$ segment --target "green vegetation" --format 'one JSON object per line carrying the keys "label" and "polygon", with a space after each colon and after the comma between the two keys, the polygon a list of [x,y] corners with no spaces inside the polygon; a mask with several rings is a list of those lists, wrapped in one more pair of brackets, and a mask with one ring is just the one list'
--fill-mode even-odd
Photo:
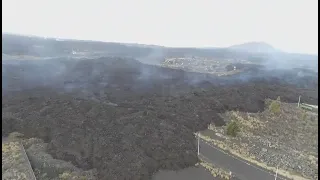
{"label": "green vegetation", "polygon": [[280,109],[281,105],[280,97],[279,96],[276,100],[272,100],[272,101],[269,106],[269,111],[273,113],[273,114],[277,114],[280,113]]}
{"label": "green vegetation", "polygon": [[227,135],[234,137],[236,137],[238,132],[240,131],[240,129],[238,123],[235,121],[230,122],[227,126]]}
{"label": "green vegetation", "polygon": [[302,103],[301,102],[300,107],[305,110],[312,111],[313,109],[314,108],[309,105]]}

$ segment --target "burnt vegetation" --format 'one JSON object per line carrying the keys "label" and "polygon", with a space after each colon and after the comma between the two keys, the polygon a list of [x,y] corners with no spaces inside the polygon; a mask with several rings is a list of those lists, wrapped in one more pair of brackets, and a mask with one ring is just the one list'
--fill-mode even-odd
{"label": "burnt vegetation", "polygon": [[211,123],[220,126],[226,124],[218,114],[232,110],[251,112],[263,111],[266,98],[276,99],[279,95],[282,102],[297,102],[297,96],[302,95],[304,103],[317,104],[317,76],[301,86],[298,76],[295,82],[289,84],[281,80],[286,75],[276,78],[267,76],[240,81],[235,77],[216,77],[198,73],[192,73],[155,66],[143,64],[133,59],[126,58],[106,57],[97,59],[67,60],[61,58],[39,61],[23,61],[16,64],[3,64],[3,69],[2,118],[2,137],[13,131],[21,132],[27,137],[38,137],[49,143],[49,152],[56,158],[70,161],[76,166],[85,170],[96,168],[100,179],[149,179],[158,169],[179,169],[192,166],[198,162],[195,140],[193,133],[206,128]]}

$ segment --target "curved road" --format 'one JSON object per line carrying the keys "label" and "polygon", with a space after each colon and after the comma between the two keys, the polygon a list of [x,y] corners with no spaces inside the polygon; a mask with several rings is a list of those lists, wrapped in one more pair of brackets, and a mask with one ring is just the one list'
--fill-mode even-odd
{"label": "curved road", "polygon": [[[200,156],[204,157],[204,159],[208,162],[229,170],[238,178],[242,180],[274,180],[275,178],[275,173],[271,172],[267,170],[252,164],[233,155],[229,153],[225,152],[219,148],[201,139],[200,140]],[[287,180],[288,178],[283,177],[278,175],[277,180]]]}
{"label": "curved road", "polygon": [[[200,156],[206,161],[210,163],[215,164],[220,167],[230,170],[238,179],[243,180],[273,180],[275,179],[275,175],[274,173],[262,168],[252,164],[231,154],[224,151],[217,147],[212,144],[200,139]],[[283,177],[278,174],[277,179],[278,180],[287,180],[288,178]],[[2,142],[4,142],[8,139],[6,137],[2,137]]]}

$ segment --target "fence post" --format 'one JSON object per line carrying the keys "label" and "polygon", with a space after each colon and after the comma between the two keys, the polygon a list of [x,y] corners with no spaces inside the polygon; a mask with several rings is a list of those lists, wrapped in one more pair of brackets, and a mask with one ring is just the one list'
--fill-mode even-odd
{"label": "fence post", "polygon": [[198,153],[197,151],[198,155],[199,157],[200,152],[199,148],[200,150],[200,145],[199,140],[200,142],[199,132],[197,133],[198,135],[198,139],[197,137],[198,145]]}

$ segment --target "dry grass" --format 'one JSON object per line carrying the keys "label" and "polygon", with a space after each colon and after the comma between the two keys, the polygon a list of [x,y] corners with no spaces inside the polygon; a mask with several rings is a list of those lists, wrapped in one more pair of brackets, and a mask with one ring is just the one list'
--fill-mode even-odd
{"label": "dry grass", "polygon": [[[208,125],[208,130],[216,134],[221,134],[220,137],[224,137],[223,141],[213,137],[205,136],[200,134],[200,137],[205,140],[212,143],[220,148],[229,152],[234,155],[266,169],[276,172],[276,168],[269,165],[258,158],[251,154],[250,146],[254,145],[266,149],[276,149],[282,153],[286,153],[290,158],[290,153],[300,154],[299,158],[295,161],[307,161],[314,167],[318,167],[318,153],[314,147],[318,147],[317,144],[318,121],[316,120],[317,116],[313,113],[305,112],[304,110],[297,108],[296,104],[281,103],[280,110],[278,114],[273,113],[268,109],[260,113],[250,113],[235,111],[229,111],[224,114],[227,122],[234,121],[238,122],[241,130],[238,137],[235,138],[226,136],[225,127],[216,127],[212,125]],[[298,180],[311,178],[300,172],[296,172],[286,168],[287,169],[279,169],[278,173],[286,177],[296,179]]]}
{"label": "dry grass", "polygon": [[[255,161],[255,157],[246,155],[245,153],[246,151],[242,149],[238,148],[237,150],[235,147],[231,147],[227,144],[222,141],[211,139],[210,137],[204,136],[200,134],[200,138],[208,142],[212,143],[218,147],[234,155],[251,163],[259,166],[270,171],[276,172],[276,167],[271,167],[267,165],[256,160]],[[309,180],[306,178],[302,177],[298,174],[284,170],[279,168],[278,170],[278,174],[282,175],[282,176],[296,180]]]}
{"label": "dry grass", "polygon": [[61,174],[60,173],[59,178],[61,180],[86,180],[88,179],[84,176],[81,176],[71,172],[65,172]]}
{"label": "dry grass", "polygon": [[200,163],[196,164],[196,166],[200,165],[201,166],[208,170],[211,174],[214,177],[218,177],[225,180],[229,180],[231,178],[228,171],[221,168],[216,167],[216,166],[211,163],[208,162],[204,159],[206,158],[201,156],[199,157],[200,159]]}
{"label": "dry grass", "polygon": [[7,162],[14,162],[12,161],[18,162],[16,161],[22,160],[23,162],[20,146],[18,142],[9,142],[7,143],[3,143],[2,146],[2,155],[4,156],[2,160],[11,160]]}
{"label": "dry grass", "polygon": [[11,179],[20,180],[30,180],[34,179],[33,171],[32,170],[25,155],[23,153],[23,149],[22,145],[18,142],[8,142],[6,143],[2,143],[2,179],[7,180],[13,180]]}
{"label": "dry grass", "polygon": [[238,111],[232,111],[230,112],[231,118],[232,118],[236,120],[241,124],[242,130],[252,130],[264,128],[267,125],[263,122],[259,121],[256,117],[250,115],[252,114],[248,113],[242,113]]}

